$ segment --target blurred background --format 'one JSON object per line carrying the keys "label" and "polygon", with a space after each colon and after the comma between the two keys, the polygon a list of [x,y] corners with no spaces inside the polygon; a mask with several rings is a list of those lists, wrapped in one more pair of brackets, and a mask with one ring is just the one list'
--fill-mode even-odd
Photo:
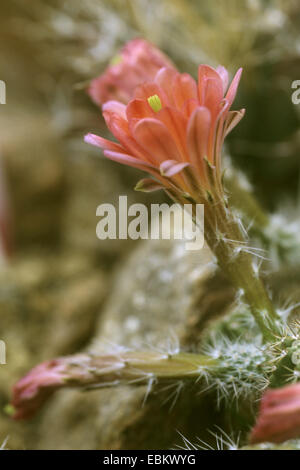
{"label": "blurred background", "polygon": [[[182,272],[169,265],[169,272],[164,266],[173,259],[167,248],[143,248],[129,240],[99,241],[96,237],[96,207],[103,202],[117,203],[119,195],[127,195],[130,202],[162,202],[163,195],[149,196],[134,192],[133,188],[140,175],[137,171],[105,160],[98,151],[83,143],[83,135],[89,131],[107,136],[100,110],[91,102],[86,92],[89,80],[100,74],[125,42],[136,37],[146,38],[166,52],[181,70],[196,75],[198,63],[223,64],[233,74],[241,65],[244,69],[241,87],[234,108],[246,107],[246,116],[228,140],[228,151],[235,167],[246,173],[255,193],[269,212],[283,206],[292,212],[298,209],[300,153],[300,106],[292,103],[292,82],[300,78],[300,5],[298,0],[151,0],[30,0],[3,0],[1,4],[0,33],[0,79],[6,82],[6,104],[0,106],[1,209],[6,226],[9,257],[4,256],[0,270],[0,338],[7,344],[7,365],[0,365],[0,444],[9,435],[8,448],[142,448],[158,446],[150,429],[147,433],[142,425],[152,413],[144,410],[134,418],[129,418],[130,404],[136,403],[128,390],[115,395],[113,404],[103,392],[82,397],[74,392],[64,394],[30,423],[13,423],[4,411],[13,383],[38,362],[60,355],[73,353],[90,344],[98,330],[126,343],[128,334],[142,336],[135,314],[141,308],[145,316],[160,319],[162,304],[169,311],[188,308],[181,302],[193,303],[188,285],[176,304],[171,307],[175,274],[182,280]],[[190,423],[193,413],[190,409],[187,417],[167,412],[169,428],[179,429],[178,419],[187,433],[200,432]],[[152,303],[158,280],[165,283],[164,297],[156,308]],[[174,431],[160,445],[170,446],[175,439]],[[144,262],[150,265],[144,277],[137,270]],[[187,273],[194,269],[190,261],[184,260]],[[116,306],[111,299],[123,293]],[[123,414],[116,417],[117,404]],[[148,326],[155,337],[155,325]],[[106,325],[115,316],[115,324]]]}

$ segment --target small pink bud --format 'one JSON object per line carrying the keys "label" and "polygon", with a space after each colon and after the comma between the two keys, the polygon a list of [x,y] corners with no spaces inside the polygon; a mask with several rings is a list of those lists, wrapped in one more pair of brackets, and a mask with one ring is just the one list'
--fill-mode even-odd
{"label": "small pink bud", "polygon": [[64,385],[64,379],[65,365],[63,359],[54,359],[56,360],[47,361],[39,365],[34,368],[13,387],[13,396],[11,404],[15,412],[13,415],[14,420],[31,418],[44,402],[59,388]]}
{"label": "small pink bud", "polygon": [[266,391],[262,398],[258,418],[255,426],[251,434],[250,440],[252,443],[269,442],[274,442],[276,443],[283,442],[289,439],[300,437],[300,383],[296,384],[287,386],[277,389],[270,389]]}

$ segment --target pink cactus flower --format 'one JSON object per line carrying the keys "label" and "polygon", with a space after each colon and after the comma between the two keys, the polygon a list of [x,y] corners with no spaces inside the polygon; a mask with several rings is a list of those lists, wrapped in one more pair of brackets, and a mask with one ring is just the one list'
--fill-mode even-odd
{"label": "pink cactus flower", "polygon": [[42,363],[34,368],[13,387],[13,394],[12,405],[14,409],[14,413],[13,418],[17,420],[31,418],[40,407],[56,390],[64,385],[65,375],[65,364],[63,359],[55,359]]}
{"label": "pink cactus flower", "polygon": [[300,437],[300,383],[298,383],[278,389],[270,389],[266,391],[262,398],[258,418],[255,426],[252,431],[250,439],[252,443],[268,442],[272,442],[276,443],[283,442],[289,439]]}
{"label": "pink cactus flower", "polygon": [[[153,81],[141,84],[134,90],[134,98],[126,105],[116,101],[106,102],[103,106],[103,115],[109,129],[119,143],[115,143],[93,134],[87,134],[85,141],[103,149],[106,157],[117,162],[141,169],[151,174],[166,188],[173,187],[182,192],[193,195],[193,187],[187,173],[192,174],[197,186],[197,192],[201,188],[206,192],[214,190],[222,193],[220,160],[223,141],[227,135],[243,117],[244,111],[230,111],[240,80],[242,69],[238,70],[228,89],[228,73],[224,67],[213,68],[207,65],[200,65],[198,71],[198,84],[188,73],[181,74],[172,68],[164,67],[157,72]],[[192,171],[188,172],[188,166]]]}
{"label": "pink cactus flower", "polygon": [[126,44],[122,50],[120,55],[113,59],[111,65],[107,68],[103,74],[91,81],[88,92],[92,99],[96,104],[101,105],[110,100],[116,100],[126,104],[132,99],[135,87],[148,80],[152,80],[159,69],[166,66],[174,69],[174,66],[169,58],[163,54],[160,50],[147,41],[142,39],[134,39]]}

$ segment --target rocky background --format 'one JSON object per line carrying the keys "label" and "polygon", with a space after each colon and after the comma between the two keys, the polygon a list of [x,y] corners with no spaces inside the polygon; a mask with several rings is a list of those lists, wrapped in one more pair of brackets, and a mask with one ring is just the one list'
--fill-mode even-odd
{"label": "rocky background", "polygon": [[[7,344],[7,365],[0,365],[0,444],[9,436],[6,446],[12,449],[118,449],[169,448],[184,444],[179,432],[191,440],[199,436],[213,445],[215,440],[208,431],[216,424],[229,433],[232,425],[225,410],[216,408],[212,398],[200,395],[193,388],[180,395],[180,383],[170,390],[159,390],[145,401],[145,387],[86,392],[64,391],[55,396],[36,418],[26,423],[13,422],[5,412],[13,383],[38,362],[60,355],[71,354],[86,348],[114,348],[120,346],[144,346],[156,348],[195,347],[207,325],[230,309],[234,298],[231,288],[214,268],[207,248],[197,255],[186,252],[181,241],[145,241],[115,240],[99,241],[96,237],[96,207],[103,202],[117,203],[119,195],[128,195],[128,202],[163,202],[163,195],[144,195],[133,190],[140,173],[102,158],[99,152],[82,142],[87,130],[104,135],[105,130],[100,111],[90,101],[85,91],[89,79],[99,74],[124,42],[139,35],[149,39],[170,55],[180,69],[195,74],[198,63],[223,64],[233,73],[239,66],[245,67],[238,103],[247,109],[246,117],[230,138],[228,148],[234,166],[247,174],[255,193],[267,211],[281,210],[292,219],[298,215],[300,148],[299,120],[300,108],[291,102],[291,82],[300,78],[300,9],[298,0],[216,0],[212,2],[189,0],[96,0],[79,1],[35,0],[11,0],[1,3],[0,34],[0,78],[7,84],[7,105],[0,105],[0,149],[1,165],[7,191],[12,255],[0,265],[0,338]],[[298,300],[300,275],[297,268],[289,268],[269,278],[280,301]]]}

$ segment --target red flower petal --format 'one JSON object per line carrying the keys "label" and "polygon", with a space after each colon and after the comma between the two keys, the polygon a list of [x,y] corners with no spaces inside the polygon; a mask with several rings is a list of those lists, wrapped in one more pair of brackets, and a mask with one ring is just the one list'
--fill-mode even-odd
{"label": "red flower petal", "polygon": [[207,81],[211,79],[217,88],[221,88],[223,91],[223,83],[221,78],[219,74],[216,70],[211,67],[207,65],[200,65],[198,68],[198,89],[200,105],[204,105],[205,104],[205,100],[207,85]]}
{"label": "red flower petal", "polygon": [[176,107],[180,110],[183,106],[186,101],[189,100],[197,99],[197,85],[194,79],[190,75],[186,74],[177,74],[174,78],[172,83],[172,87],[173,99]]}
{"label": "red flower petal", "polygon": [[103,112],[108,113],[116,114],[121,117],[121,118],[126,119],[126,107],[124,104],[117,101],[109,101],[104,104],[103,103],[102,110]]}
{"label": "red flower petal", "polygon": [[144,118],[150,117],[154,117],[154,112],[151,108],[147,101],[138,99],[133,99],[135,100],[130,101],[126,109],[126,113],[129,124],[130,128],[131,127],[136,124],[137,121]]}
{"label": "red flower petal", "polygon": [[180,161],[181,159],[175,143],[169,131],[165,125],[157,119],[145,118],[138,122],[133,131],[134,136],[139,145],[151,154],[155,163],[157,166],[165,160],[169,160],[170,159]]}
{"label": "red flower petal", "polygon": [[221,80],[208,79],[205,83],[204,88],[205,89],[204,94],[204,106],[210,110],[211,114],[212,124],[214,124],[215,120],[219,113],[221,108],[220,109],[221,102],[223,98],[223,86]]}
{"label": "red flower petal", "polygon": [[164,92],[168,99],[168,101],[170,105],[174,105],[173,97],[172,84],[174,79],[178,73],[176,70],[164,67],[158,71],[155,77],[155,82]]}
{"label": "red flower petal", "polygon": [[118,144],[114,142],[110,141],[99,136],[91,133],[88,133],[84,138],[85,142],[90,144],[102,148],[100,149],[117,151],[123,152],[123,148]]}
{"label": "red flower petal", "polygon": [[230,108],[235,98],[239,84],[241,77],[243,69],[241,68],[240,68],[235,75],[233,79],[226,95],[226,99],[228,100],[229,104],[229,108]]}
{"label": "red flower petal", "polygon": [[152,164],[155,161],[151,155],[148,151],[140,146],[133,137],[129,129],[128,122],[127,120],[120,118],[117,114],[109,112],[107,116],[105,112],[104,115],[105,119],[109,128],[112,133],[120,143],[123,148],[124,152],[130,155],[134,155],[134,156],[142,161],[147,161]]}
{"label": "red flower petal", "polygon": [[216,70],[220,76],[222,80],[223,86],[223,93],[224,95],[226,91],[228,86],[229,81],[229,77],[228,72],[225,67],[224,67],[220,65],[216,68]]}
{"label": "red flower petal", "polygon": [[188,148],[191,162],[194,167],[198,173],[199,178],[205,178],[205,171],[203,159],[207,156],[208,146],[208,142],[210,130],[211,120],[211,114],[209,110],[205,107],[199,106],[193,113],[190,119],[188,124],[187,137]]}
{"label": "red flower petal", "polygon": [[194,99],[189,99],[183,104],[182,108],[182,112],[185,116],[189,118],[193,112],[199,105],[198,100]]}
{"label": "red flower petal", "polygon": [[104,150],[104,155],[111,160],[116,161],[116,162],[140,169],[144,171],[147,171],[152,173],[157,174],[157,171],[152,171],[156,169],[155,168],[155,167],[147,162],[139,160],[131,155],[116,152],[108,150]]}
{"label": "red flower petal", "polygon": [[168,107],[163,107],[157,114],[158,119],[165,124],[173,138],[177,146],[182,158],[182,160],[187,161],[188,159],[188,155],[186,141],[186,137],[187,119],[184,118],[183,114],[174,108]]}
{"label": "red flower petal", "polygon": [[163,177],[164,176],[168,177],[172,177],[174,176],[180,172],[190,164],[188,162],[184,163],[178,163],[177,161],[171,160],[165,160],[160,166],[160,171]]}

